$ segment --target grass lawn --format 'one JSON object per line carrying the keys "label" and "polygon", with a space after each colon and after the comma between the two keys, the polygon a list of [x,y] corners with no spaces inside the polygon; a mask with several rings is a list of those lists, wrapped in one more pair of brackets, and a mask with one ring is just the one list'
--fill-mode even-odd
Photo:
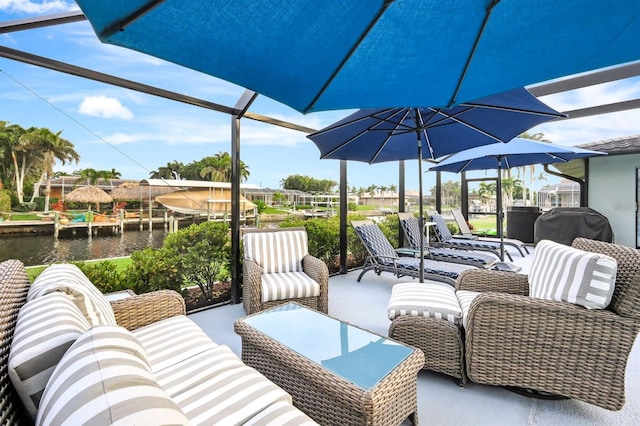
{"label": "grass lawn", "polygon": [[[118,271],[122,271],[126,269],[131,262],[130,257],[123,257],[121,258],[90,260],[83,262],[86,263],[96,263],[104,261],[107,261],[116,265]],[[26,266],[27,274],[31,282],[45,269],[50,265],[38,265],[27,267]]]}

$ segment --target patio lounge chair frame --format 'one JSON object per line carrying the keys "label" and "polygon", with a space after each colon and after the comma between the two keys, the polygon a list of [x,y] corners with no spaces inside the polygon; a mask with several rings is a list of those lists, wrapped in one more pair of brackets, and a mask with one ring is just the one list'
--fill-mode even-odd
{"label": "patio lounge chair frame", "polygon": [[[360,221],[352,221],[351,224],[369,254],[364,262],[362,271],[357,279],[358,283],[366,272],[373,270],[379,275],[383,272],[391,272],[399,278],[406,276],[415,278],[419,276],[419,268],[420,260],[413,257],[400,257],[379,227],[372,220],[364,220]],[[424,259],[424,278],[454,285],[459,274],[474,267],[453,263]]]}
{"label": "patio lounge chair frame", "polygon": [[[500,244],[495,242],[479,241],[474,239],[462,238],[457,238],[451,234],[442,216],[436,211],[428,211],[428,215],[432,221],[436,223],[435,228],[435,234],[439,242],[435,243],[436,247],[445,247],[466,250],[486,251],[495,255],[500,259]],[[504,253],[509,259],[509,261],[513,262],[511,255],[506,249]]]}
{"label": "patio lounge chair frame", "polygon": [[[423,243],[424,247],[425,256],[433,260],[443,261],[455,263],[465,264],[481,268],[491,268],[497,263],[497,259],[493,256],[461,250],[445,248],[435,248],[430,246],[428,240],[425,238]],[[420,249],[419,244],[420,244],[419,233],[420,231],[418,218],[411,213],[405,212],[399,212],[398,216],[400,224],[409,246],[404,248],[406,250],[411,250],[415,256],[419,256]]]}
{"label": "patio lounge chair frame", "polygon": [[[482,237],[473,235],[463,214],[460,209],[452,209],[451,211],[460,231],[461,237],[474,239],[478,241],[495,242],[499,243],[501,238],[489,237]],[[511,246],[517,249],[522,257],[529,253],[529,252],[524,242],[520,240],[511,238],[503,238],[504,244]]]}

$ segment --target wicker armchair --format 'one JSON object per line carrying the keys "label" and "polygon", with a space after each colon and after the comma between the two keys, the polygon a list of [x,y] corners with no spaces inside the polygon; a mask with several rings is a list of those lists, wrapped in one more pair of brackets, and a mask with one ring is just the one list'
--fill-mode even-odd
{"label": "wicker armchair", "polygon": [[618,260],[615,289],[611,303],[605,310],[589,309],[568,303],[530,298],[527,276],[509,273],[474,269],[461,274],[456,289],[486,292],[475,298],[470,307],[465,332],[465,358],[467,374],[470,380],[479,383],[529,389],[580,400],[611,410],[622,409],[625,399],[625,372],[628,356],[640,329],[640,251],[624,246],[577,237],[571,246],[582,250],[605,254]]}
{"label": "wicker armchair", "polygon": [[308,254],[307,232],[304,227],[264,229],[243,229],[243,306],[248,315],[271,307],[292,301],[328,314],[328,281],[329,273],[327,265],[319,259]]}

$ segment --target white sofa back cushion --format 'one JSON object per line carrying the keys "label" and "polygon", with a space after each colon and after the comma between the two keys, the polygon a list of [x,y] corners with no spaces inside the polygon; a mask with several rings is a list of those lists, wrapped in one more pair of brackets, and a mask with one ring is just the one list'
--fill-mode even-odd
{"label": "white sofa back cushion", "polygon": [[263,274],[285,272],[299,272],[303,271],[302,262],[303,258],[308,254],[308,243],[306,230],[291,230],[271,232],[248,232],[243,235],[244,257],[254,261],[260,265],[263,269]]}
{"label": "white sofa back cushion", "polygon": [[614,292],[617,267],[617,261],[609,256],[584,251],[548,240],[543,240],[537,243],[529,274],[530,297],[556,301],[562,301],[583,306],[590,309],[605,309],[609,304]]}
{"label": "white sofa back cushion", "polygon": [[67,349],[75,342],[77,338],[89,329],[90,325],[68,295],[63,293],[56,292],[40,297],[25,304],[21,309],[18,315],[16,327],[11,345],[8,361],[8,370],[9,376],[29,415],[35,419],[41,396],[55,367],[59,363]]}
{"label": "white sofa back cushion", "polygon": [[85,316],[91,325],[117,325],[116,319],[111,306],[107,299],[103,295],[78,267],[72,264],[54,264],[45,269],[36,279],[30,287],[27,297],[27,302],[52,292],[62,292],[70,295],[80,310]]}
{"label": "white sofa back cushion", "polygon": [[68,350],[54,371],[43,395],[36,420],[36,425],[69,424],[106,425],[160,424],[187,425],[189,421],[180,409],[155,380],[143,349],[134,337],[126,329],[116,326],[97,326],[83,334]]}

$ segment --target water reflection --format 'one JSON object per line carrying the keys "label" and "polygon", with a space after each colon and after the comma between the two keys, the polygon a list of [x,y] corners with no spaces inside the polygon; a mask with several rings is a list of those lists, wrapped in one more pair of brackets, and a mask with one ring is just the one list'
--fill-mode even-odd
{"label": "water reflection", "polygon": [[84,260],[123,256],[131,255],[131,252],[149,247],[160,248],[167,233],[164,229],[150,231],[146,230],[142,231],[126,231],[121,234],[88,237],[58,238],[51,236],[34,235],[14,236],[0,236],[0,261],[11,259],[19,259],[27,266],[53,263],[59,261]]}

